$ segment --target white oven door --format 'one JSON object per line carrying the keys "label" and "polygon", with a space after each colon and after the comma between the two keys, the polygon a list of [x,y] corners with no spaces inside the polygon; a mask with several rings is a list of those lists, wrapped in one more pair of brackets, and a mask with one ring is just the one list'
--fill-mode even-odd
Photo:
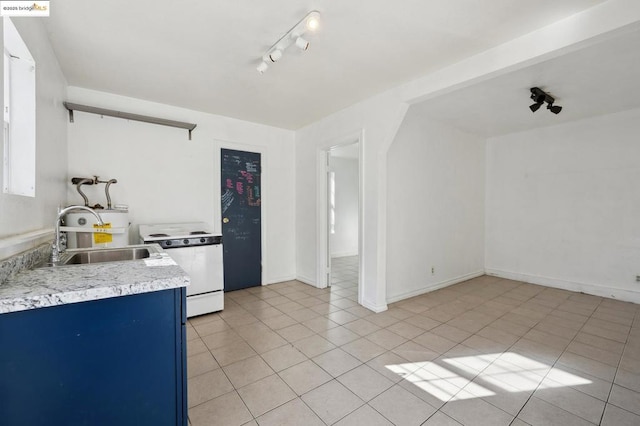
{"label": "white oven door", "polygon": [[173,249],[167,249],[166,253],[170,255],[176,262],[180,266],[184,269],[191,278],[191,282],[187,289],[187,296],[203,294],[223,290],[224,283],[222,258],[223,248],[222,244],[190,247],[184,247]]}

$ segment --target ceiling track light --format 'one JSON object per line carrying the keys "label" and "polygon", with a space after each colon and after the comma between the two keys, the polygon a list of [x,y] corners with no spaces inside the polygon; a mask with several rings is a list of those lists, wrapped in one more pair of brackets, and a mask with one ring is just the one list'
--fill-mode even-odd
{"label": "ceiling track light", "polygon": [[279,49],[274,49],[268,56],[268,57],[271,61],[272,62],[277,62],[282,57],[283,53],[283,51]]}
{"label": "ceiling track light", "polygon": [[257,70],[260,74],[263,74],[268,68],[269,67],[267,63],[264,60],[258,65]]}
{"label": "ceiling track light", "polygon": [[536,112],[546,101],[547,105],[547,109],[551,111],[552,113],[557,114],[561,113],[562,108],[561,106],[553,105],[555,100],[552,96],[545,92],[541,89],[537,87],[534,87],[530,89],[531,94],[530,97],[535,103],[529,106],[529,107],[532,112]]}
{"label": "ceiling track light", "polygon": [[541,103],[536,103],[529,106],[532,112],[536,112],[540,107],[543,104]]}
{"label": "ceiling track light", "polygon": [[298,36],[295,41],[295,45],[302,50],[305,51],[307,50],[309,46],[309,42],[303,38],[299,36]]}
{"label": "ceiling track light", "polygon": [[561,106],[556,106],[551,103],[547,105],[547,109],[549,109],[552,113],[557,114],[558,114],[561,112],[562,108]]}
{"label": "ceiling track light", "polygon": [[256,68],[261,75],[268,69],[270,63],[274,63],[280,60],[287,48],[294,45],[302,51],[306,51],[309,47],[309,42],[303,37],[306,33],[316,31],[320,25],[320,13],[315,10],[308,13],[265,52],[261,59],[261,63]]}

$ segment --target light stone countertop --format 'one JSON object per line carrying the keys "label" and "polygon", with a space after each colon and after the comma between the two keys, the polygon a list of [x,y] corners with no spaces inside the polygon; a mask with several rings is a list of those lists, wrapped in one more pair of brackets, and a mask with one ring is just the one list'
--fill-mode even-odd
{"label": "light stone countertop", "polygon": [[27,270],[20,272],[0,285],[0,314],[53,306],[150,292],[188,286],[190,280],[185,271],[173,261],[169,255],[164,252],[149,258],[138,260],[43,268]]}

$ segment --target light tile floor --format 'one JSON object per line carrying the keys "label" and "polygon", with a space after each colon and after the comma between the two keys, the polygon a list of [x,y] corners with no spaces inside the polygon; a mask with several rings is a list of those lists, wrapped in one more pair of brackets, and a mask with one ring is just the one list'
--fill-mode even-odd
{"label": "light tile floor", "polygon": [[227,293],[225,311],[188,320],[188,368],[189,416],[192,425],[439,425],[640,425],[640,313],[639,305],[485,276],[390,305],[388,311],[376,315],[358,305],[354,283],[335,274],[333,287],[322,290],[294,281]]}
{"label": "light tile floor", "polygon": [[358,280],[358,256],[350,256],[346,257],[331,258],[331,270],[332,286],[337,287],[333,290],[343,290],[343,289],[355,291],[357,292]]}

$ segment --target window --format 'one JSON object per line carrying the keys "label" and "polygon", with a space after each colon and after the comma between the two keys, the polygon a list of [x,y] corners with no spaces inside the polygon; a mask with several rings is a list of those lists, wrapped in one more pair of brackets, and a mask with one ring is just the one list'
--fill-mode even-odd
{"label": "window", "polygon": [[35,74],[35,61],[11,20],[6,16],[3,20],[4,64],[4,130],[3,145],[4,149],[3,174],[3,189],[4,193],[35,197],[35,151],[36,147],[35,120],[36,109]]}
{"label": "window", "polygon": [[335,192],[335,172],[329,172],[329,198],[330,210],[329,219],[330,233],[335,234],[336,211]]}

